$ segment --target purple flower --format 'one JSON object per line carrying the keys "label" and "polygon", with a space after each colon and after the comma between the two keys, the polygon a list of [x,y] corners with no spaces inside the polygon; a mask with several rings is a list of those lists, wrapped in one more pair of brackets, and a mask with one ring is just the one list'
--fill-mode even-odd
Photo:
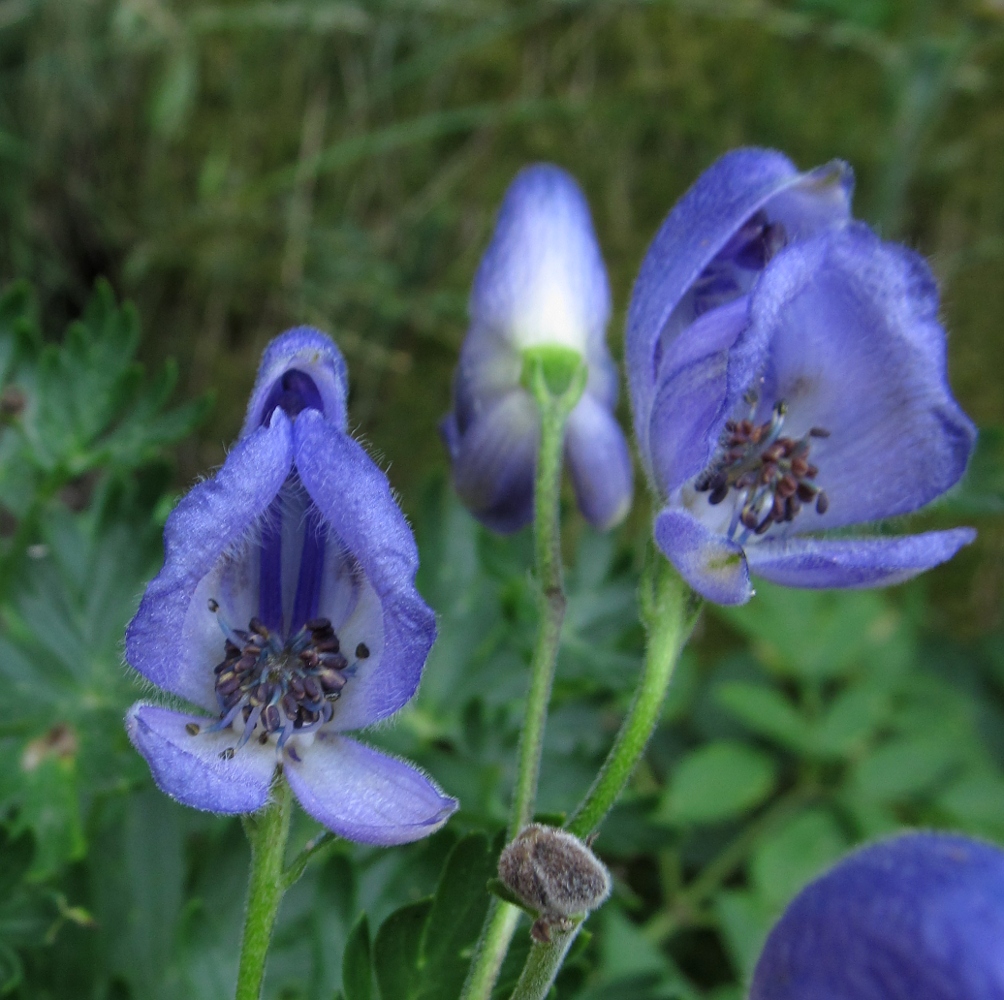
{"label": "purple flower", "polygon": [[900,246],[880,241],[867,227],[850,219],[851,174],[839,161],[803,174],[777,152],[751,149],[728,153],[707,170],[667,217],[644,259],[629,308],[626,353],[635,428],[643,464],[663,505],[654,526],[656,543],[695,590],[719,604],[741,604],[751,597],[750,571],[780,584],[811,588],[880,586],[900,582],[951,557],[975,535],[965,528],[894,538],[813,537],[817,533],[912,512],[959,480],[973,446],[976,430],[952,397],[947,383],[944,332],[937,319],[938,295],[932,275],[921,257]]}
{"label": "purple flower", "polygon": [[872,845],[851,854],[796,896],[770,934],[755,970],[750,1000],[1001,1000],[1004,988],[1004,850],[960,835],[914,832]]}
{"label": "purple flower", "polygon": [[604,339],[610,312],[609,284],[586,202],[576,182],[563,169],[541,163],[520,172],[507,191],[490,244],[475,276],[469,307],[471,322],[454,380],[454,408],[440,426],[452,461],[454,487],[471,512],[489,528],[507,534],[532,522],[534,473],[539,437],[539,413],[530,392],[521,384],[524,350],[551,346],[575,350],[589,366],[585,392],[568,419],[564,453],[581,511],[594,526],[603,530],[617,524],[629,510],[632,494],[632,469],[625,438],[612,413],[618,397],[618,376]]}
{"label": "purple flower", "polygon": [[220,813],[249,813],[265,805],[278,763],[305,811],[344,838],[380,845],[412,841],[438,830],[458,805],[415,768],[344,736],[395,714],[414,694],[435,633],[434,616],[413,587],[418,558],[413,537],[382,473],[346,431],[346,371],[339,349],[319,331],[301,327],[276,338],[264,354],[242,434],[220,471],[185,495],[165,525],[165,566],[147,589],[126,636],[127,661],[155,685],[210,714],[191,714],[141,702],[127,712],[126,727],[161,790],[189,806]]}

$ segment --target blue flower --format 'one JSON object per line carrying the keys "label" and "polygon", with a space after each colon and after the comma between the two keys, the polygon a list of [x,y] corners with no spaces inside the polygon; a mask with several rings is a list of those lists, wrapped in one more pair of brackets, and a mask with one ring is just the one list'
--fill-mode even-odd
{"label": "blue flower", "polygon": [[869,846],[843,859],[836,867],[804,889],[789,906],[769,936],[754,973],[750,1000],[1000,1000],[1004,992],[1004,850],[960,835],[915,832]]}
{"label": "blue flower", "polygon": [[361,843],[390,844],[412,841],[438,830],[458,805],[413,767],[344,736],[393,715],[414,695],[435,633],[434,615],[414,589],[417,553],[412,533],[393,499],[387,479],[346,431],[346,373],[343,359],[331,340],[315,330],[300,327],[277,338],[265,352],[240,438],[218,473],[188,492],[167,520],[164,567],[148,588],[125,637],[127,661],[155,685],[210,714],[191,714],[147,703],[134,704],[125,719],[130,739],[146,759],[161,790],[189,806],[220,813],[249,813],[265,805],[278,763],[305,811],[334,832]]}
{"label": "blue flower", "polygon": [[655,541],[692,587],[713,602],[741,604],[751,597],[750,571],[784,585],[815,588],[880,586],[899,582],[947,559],[975,536],[969,528],[902,537],[818,538],[815,533],[909,513],[946,491],[964,472],[976,431],[952,397],[946,377],[945,334],[937,319],[938,293],[925,261],[905,248],[880,241],[867,227],[850,219],[851,174],[840,161],[802,174],[780,153],[751,149],[731,152],[708,169],[668,216],[645,257],[630,303],[626,347],[630,393],[639,448],[650,482],[664,505],[655,522]]}
{"label": "blue flower", "polygon": [[574,180],[560,168],[542,163],[522,170],[504,197],[494,235],[475,276],[469,307],[471,322],[454,380],[454,407],[440,427],[451,457],[455,490],[473,514],[491,529],[508,534],[533,520],[533,478],[539,438],[539,417],[535,401],[521,382],[524,349],[551,346],[577,351],[588,365],[588,383],[567,424],[564,454],[583,515],[598,529],[610,528],[625,516],[632,498],[632,467],[624,435],[612,414],[618,397],[618,376],[604,339],[610,312],[609,285],[586,201]]}

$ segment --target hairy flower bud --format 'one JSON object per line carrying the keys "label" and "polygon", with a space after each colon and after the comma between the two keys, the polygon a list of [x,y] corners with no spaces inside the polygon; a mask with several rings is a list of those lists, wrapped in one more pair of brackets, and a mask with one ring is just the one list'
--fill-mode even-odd
{"label": "hairy flower bud", "polygon": [[570,926],[570,917],[596,909],[608,896],[612,888],[609,873],[588,847],[576,837],[560,829],[539,824],[531,824],[503,849],[498,866],[499,878],[520,900],[540,915],[530,931],[535,941],[544,942],[550,941],[550,929],[555,926],[566,928]]}

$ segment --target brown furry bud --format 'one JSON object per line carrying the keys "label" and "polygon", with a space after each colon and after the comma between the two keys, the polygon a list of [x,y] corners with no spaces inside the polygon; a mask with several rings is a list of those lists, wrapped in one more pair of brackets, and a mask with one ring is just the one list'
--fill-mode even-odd
{"label": "brown furry bud", "polygon": [[540,914],[531,932],[536,941],[549,941],[551,926],[570,927],[570,917],[593,910],[607,898],[611,889],[609,873],[588,847],[574,836],[560,829],[532,823],[523,829],[513,841],[504,848],[499,860],[499,878],[520,900]]}

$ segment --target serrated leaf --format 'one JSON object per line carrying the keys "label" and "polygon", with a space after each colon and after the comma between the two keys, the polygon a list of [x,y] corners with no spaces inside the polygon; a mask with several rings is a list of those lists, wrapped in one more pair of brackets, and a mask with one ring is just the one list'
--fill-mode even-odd
{"label": "serrated leaf", "polygon": [[418,995],[420,949],[425,926],[433,906],[433,899],[426,899],[398,909],[383,922],[376,936],[373,952],[376,977],[382,1000],[410,1000]]}
{"label": "serrated leaf", "polygon": [[759,684],[742,681],[734,681],[721,684],[714,689],[714,697],[720,704],[751,731],[797,751],[804,751],[810,744],[810,731],[807,721],[779,690]]}
{"label": "serrated leaf", "polygon": [[691,824],[716,822],[740,815],[764,801],[772,793],[776,779],[776,767],[770,756],[744,743],[724,740],[707,744],[689,753],[676,765],[655,818],[664,822]]}
{"label": "serrated leaf", "polygon": [[347,940],[343,957],[342,974],[342,987],[344,1000],[374,1000],[374,988],[371,964],[371,950],[368,918],[364,912],[356,923]]}

